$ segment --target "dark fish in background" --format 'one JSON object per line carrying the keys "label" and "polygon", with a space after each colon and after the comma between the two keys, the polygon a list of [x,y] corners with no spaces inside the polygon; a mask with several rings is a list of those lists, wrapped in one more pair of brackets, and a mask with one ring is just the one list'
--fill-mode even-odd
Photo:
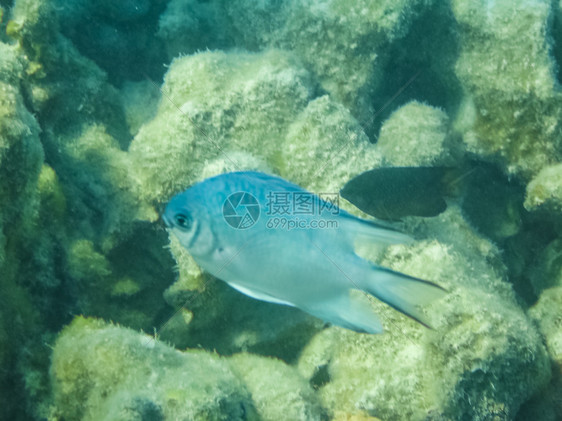
{"label": "dark fish in background", "polygon": [[449,168],[441,167],[386,167],[367,171],[350,180],[343,188],[340,193],[342,197],[349,201],[362,211],[379,219],[388,220],[397,220],[406,216],[415,216],[430,217],[438,215],[446,209],[446,203],[444,197],[449,194],[448,180],[452,178],[451,173],[457,171]]}
{"label": "dark fish in background", "polygon": [[500,241],[516,234],[521,228],[522,221],[526,213],[523,207],[525,188],[516,180],[510,180],[497,168],[493,165],[480,162],[469,161],[457,168],[445,167],[396,167],[380,168],[367,171],[350,180],[340,192],[343,197],[368,214],[382,220],[395,221],[407,216],[433,217],[438,215],[447,208],[446,199],[452,199],[461,205],[463,215],[477,230],[495,241]]}

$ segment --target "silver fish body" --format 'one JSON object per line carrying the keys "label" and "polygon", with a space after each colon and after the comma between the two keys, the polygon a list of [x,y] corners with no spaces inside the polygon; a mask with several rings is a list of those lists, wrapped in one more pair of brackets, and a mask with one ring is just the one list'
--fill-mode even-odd
{"label": "silver fish body", "polygon": [[[250,297],[269,302],[293,306],[331,323],[360,332],[377,333],[382,331],[381,323],[368,304],[367,295],[372,295],[426,325],[425,317],[418,307],[442,296],[445,291],[435,284],[377,266],[355,254],[355,245],[358,240],[368,241],[377,246],[410,241],[409,236],[356,217],[311,193],[281,178],[262,173],[249,171],[228,173],[204,180],[172,198],[163,215],[164,222],[203,269]],[[294,211],[282,216],[272,211],[272,201],[275,197],[292,200],[296,197],[306,198],[312,205],[307,213]],[[291,205],[284,203],[285,209]]]}

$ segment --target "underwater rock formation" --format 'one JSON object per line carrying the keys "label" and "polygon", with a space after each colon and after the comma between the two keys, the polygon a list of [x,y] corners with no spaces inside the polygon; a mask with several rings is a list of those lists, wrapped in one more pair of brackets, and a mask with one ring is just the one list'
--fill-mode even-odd
{"label": "underwater rock formation", "polygon": [[166,75],[163,87],[163,95],[156,117],[142,127],[130,146],[129,152],[141,186],[137,196],[147,202],[167,200],[182,187],[199,180],[206,162],[219,158],[229,161],[230,168],[239,169],[247,168],[245,162],[237,162],[228,156],[233,152],[244,152],[261,156],[266,162],[274,158],[290,122],[305,106],[313,94],[314,86],[307,71],[302,68],[290,53],[273,50],[263,54],[210,52],[175,59]]}
{"label": "underwater rock formation", "polygon": [[312,389],[295,370],[278,360],[241,353],[228,359],[202,350],[179,351],[163,344],[151,337],[97,320],[78,317],[63,330],[55,345],[51,369],[55,408],[52,416],[68,419],[94,420],[107,419],[133,420],[138,419],[165,420],[177,419],[194,420],[274,420],[286,419],[308,421],[321,419],[322,410]]}
{"label": "underwater rock formation", "polygon": [[546,420],[555,420],[562,416],[562,401],[560,397],[560,391],[562,387],[562,331],[560,327],[560,312],[552,309],[562,309],[562,244],[560,240],[555,240],[544,251],[534,269],[539,276],[540,283],[535,282],[534,287],[539,288],[544,288],[540,294],[539,299],[529,310],[529,315],[539,327],[540,331],[545,339],[546,344],[552,364],[553,375],[551,381],[541,394],[537,394],[526,406],[521,413],[523,417],[539,417]]}
{"label": "underwater rock formation", "polygon": [[156,419],[194,419],[206,417],[210,419],[243,419],[247,411],[251,414],[253,410],[250,396],[222,358],[200,351],[193,351],[183,354],[158,342],[154,342],[153,338],[122,328],[91,319],[78,318],[60,334],[55,345],[51,370],[54,392],[54,400],[57,411],[63,418],[90,420],[101,419],[123,413],[123,419],[147,418]]}
{"label": "underwater rock formation", "polygon": [[[356,408],[387,419],[420,418],[433,411],[455,417],[465,414],[475,417],[485,417],[488,410],[511,418],[531,393],[548,382],[550,370],[546,353],[539,336],[525,317],[508,285],[503,280],[505,273],[498,251],[492,244],[477,236],[458,211],[452,208],[429,227],[414,220],[408,221],[409,228],[424,238],[437,238],[440,243],[421,245],[403,255],[390,255],[384,265],[416,276],[436,281],[453,290],[441,312],[438,336],[419,330],[409,322],[386,311],[393,333],[383,338],[356,339],[361,344],[354,350],[349,334],[335,329],[343,338],[340,343],[328,342],[325,346],[332,351],[314,349],[315,339],[306,346],[304,353],[322,354],[325,359],[313,360],[305,371],[312,382],[317,368],[325,366],[330,379],[321,390],[324,405],[333,412],[343,409],[350,413]],[[223,83],[231,83],[228,79],[218,82],[214,75],[223,73],[221,62],[239,59],[211,52],[183,58],[173,64],[163,89],[173,93],[170,103],[162,105],[155,120],[143,127],[133,142],[131,152],[141,167],[155,167],[147,178],[163,177],[154,196],[170,194],[160,189],[167,186],[162,180],[181,178],[183,184],[196,181],[199,174],[212,175],[207,171],[184,167],[180,164],[195,149],[199,155],[196,163],[223,162],[219,169],[247,169],[248,156],[256,151],[264,164],[287,177],[315,190],[338,185],[364,168],[381,164],[381,153],[357,136],[360,130],[346,114],[345,109],[333,104],[327,96],[312,100],[306,105],[287,107],[284,97],[275,96],[275,105],[267,107],[285,116],[290,109],[297,119],[288,129],[285,120],[273,119],[279,128],[264,140],[261,131],[246,123],[244,139],[238,136],[238,126],[248,118],[243,112],[253,110],[252,106],[236,105],[231,122],[223,126],[218,118],[226,115],[224,108],[233,109],[231,96],[244,86],[223,94]],[[204,319],[231,317],[233,311],[243,315],[251,303],[230,308],[228,292],[196,270],[193,261],[172,241],[179,265],[181,285],[170,287],[166,298],[179,305],[187,297],[192,314],[185,332],[198,336]],[[190,118],[198,122],[200,133],[214,133],[213,137],[187,137],[175,127],[176,106],[191,113]],[[279,61],[279,51],[248,55],[245,62],[253,74],[262,75],[261,69]],[[152,159],[154,137],[152,130],[167,133],[169,158],[162,164]],[[336,151],[349,148],[354,155],[351,171],[337,154],[333,158],[340,173],[322,175],[324,163]],[[411,351],[410,336],[414,338],[416,353],[428,359],[404,366],[404,376],[395,376],[405,348]],[[348,355],[370,355],[390,370],[385,374],[380,367],[371,373],[361,364],[358,369]],[[253,350],[271,349],[250,338],[236,322],[234,331],[240,331],[235,343]],[[438,154],[445,157],[458,152],[441,135],[426,136],[439,143]],[[518,373],[524,376],[503,388],[491,381],[484,387],[485,379],[501,378]],[[388,407],[377,403],[379,396],[420,396],[419,401],[409,398],[397,402],[389,401]],[[424,154],[432,146],[421,144],[414,163],[427,164]],[[228,164],[231,149],[245,151],[241,161]],[[202,288],[209,292],[200,304],[188,293]],[[273,314],[269,320],[274,331],[281,332],[279,324],[291,325]],[[476,404],[467,405],[464,395],[487,395]],[[203,80],[210,79],[211,90],[201,90],[192,80]],[[225,333],[214,341],[225,353],[235,350],[224,345]],[[332,361],[341,369],[341,378],[330,374]],[[447,118],[440,114],[437,130],[443,133]],[[209,140],[223,139],[224,155]],[[262,91],[279,83],[269,79],[268,83],[257,83]],[[422,122],[429,123],[423,116],[418,125],[413,124],[404,133],[414,133]],[[352,386],[355,392],[345,398],[335,399]],[[474,264],[484,256],[494,265]],[[201,321],[196,321],[204,308],[212,308]],[[256,302],[254,311],[267,311],[265,305]],[[433,259],[435,271],[428,271],[427,262]],[[382,385],[380,391],[369,379],[375,378]],[[161,120],[175,123],[158,129]],[[365,378],[359,381],[355,369],[365,373]],[[433,396],[419,395],[426,389],[432,390]],[[257,98],[250,90],[245,88],[246,97]],[[238,95],[234,104],[244,102],[246,98]],[[288,329],[289,337],[295,338],[296,329]],[[448,377],[441,372],[445,364],[449,368]],[[184,87],[186,83],[194,83],[191,92]],[[367,366],[378,367],[375,361],[368,360]],[[214,98],[221,98],[220,102],[209,102]],[[266,338],[265,330],[257,337]],[[201,71],[194,76],[192,68]],[[169,171],[177,171],[175,176],[170,176]],[[330,335],[325,331],[316,336]],[[257,139],[263,139],[258,149]],[[473,348],[479,342],[483,348]],[[407,382],[407,372],[413,378]]]}
{"label": "underwater rock formation", "polygon": [[449,166],[457,164],[461,150],[458,145],[454,144],[448,132],[449,123],[447,114],[443,111],[416,101],[412,101],[396,110],[383,124],[378,138],[377,147],[390,165],[395,166]]}
{"label": "underwater rock formation", "polygon": [[541,0],[508,2],[483,0],[472,2],[452,1],[452,11],[459,26],[461,50],[456,65],[456,73],[466,94],[459,112],[457,125],[469,150],[482,158],[499,164],[507,174],[514,174],[528,180],[545,166],[562,160],[561,132],[562,110],[562,95],[556,79],[556,65],[551,54],[553,47],[551,37],[547,36],[552,12],[549,1]]}
{"label": "underwater rock formation", "polygon": [[562,164],[558,164],[545,167],[528,183],[525,201],[525,207],[529,210],[547,209],[549,211],[560,215],[562,212]]}
{"label": "underwater rock formation", "polygon": [[[44,264],[49,262],[53,254],[53,247],[48,234],[42,231],[37,236],[36,227],[40,221],[39,214],[41,197],[38,186],[43,160],[43,149],[39,139],[40,129],[36,119],[27,107],[19,82],[23,76],[26,63],[14,47],[0,42],[0,369],[0,418],[13,419],[25,411],[26,405],[17,405],[24,400],[17,366],[22,349],[29,345],[29,337],[38,334],[38,312],[31,299],[28,288],[36,287],[43,282],[51,285],[56,282],[51,271]],[[35,246],[35,250],[30,250],[30,245]]]}
{"label": "underwater rock formation", "polygon": [[[0,0],[0,369],[0,419],[177,419],[330,419],[560,419],[560,310],[561,108],[558,68],[561,53],[552,47],[562,39],[561,5],[543,0],[437,2],[433,0],[345,1],[140,0],[110,1]],[[408,246],[395,246],[383,252],[367,248],[357,252],[393,269],[439,283],[451,292],[427,311],[436,329],[426,330],[380,303],[373,304],[383,317],[386,334],[371,337],[328,326],[298,310],[249,299],[201,271],[174,239],[167,236],[158,219],[166,200],[192,183],[226,171],[252,169],[278,174],[315,192],[338,192],[349,180],[368,170],[402,166],[454,167],[467,185],[445,198],[445,209],[435,217],[401,216],[398,226],[419,240]],[[366,216],[341,198],[342,208]],[[137,331],[155,332],[156,341]]]}
{"label": "underwater rock formation", "polygon": [[[343,409],[349,411],[359,408],[384,420],[421,419],[438,415],[448,419],[486,419],[492,415],[502,419],[512,419],[522,404],[537,390],[545,386],[550,378],[550,364],[540,336],[517,303],[509,285],[503,280],[505,273],[497,248],[488,241],[476,235],[454,207],[438,216],[418,226],[413,231],[428,239],[409,248],[396,248],[383,260],[383,264],[393,269],[437,282],[450,290],[449,295],[429,309],[436,330],[424,329],[379,304],[375,307],[389,331],[382,336],[358,336],[336,328],[327,329],[317,334],[302,352],[298,365],[302,374],[313,381],[323,373],[319,391],[323,404],[332,410]],[[499,387],[498,378],[504,379]]]}
{"label": "underwater rock formation", "polygon": [[351,3],[339,0],[318,2],[312,1],[262,2],[258,5],[241,0],[231,1],[217,1],[201,3],[191,0],[171,0],[160,18],[158,34],[167,47],[170,58],[204,49],[228,49],[237,46],[253,52],[275,48],[292,51],[313,75],[315,79],[334,99],[350,109],[364,124],[373,116],[373,93],[389,82],[384,70],[391,59],[391,55],[385,53],[406,36],[414,23],[422,14],[433,6],[434,0],[409,0],[373,2],[366,0],[355,1]]}

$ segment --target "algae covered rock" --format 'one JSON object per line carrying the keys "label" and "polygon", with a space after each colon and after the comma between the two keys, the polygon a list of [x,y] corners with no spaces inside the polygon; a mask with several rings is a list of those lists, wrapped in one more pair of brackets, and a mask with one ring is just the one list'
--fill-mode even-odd
{"label": "algae covered rock", "polygon": [[205,49],[229,49],[234,45],[250,51],[257,51],[275,48],[291,51],[303,62],[306,69],[312,73],[323,89],[329,93],[333,99],[350,109],[353,115],[366,121],[370,118],[373,107],[371,95],[389,81],[382,72],[392,57],[387,51],[406,36],[419,17],[434,5],[434,0],[409,0],[372,2],[367,0],[362,0],[351,3],[339,0],[315,1],[290,1],[286,2],[264,1],[258,4],[244,0],[199,2],[191,0],[171,0],[160,18],[158,35],[167,47],[170,57]]}
{"label": "algae covered rock", "polygon": [[31,222],[37,203],[31,198],[36,195],[35,188],[44,156],[43,148],[39,139],[40,126],[32,113],[26,106],[24,97],[17,84],[17,79],[23,75],[25,60],[19,56],[15,48],[0,42],[0,89],[2,93],[0,97],[0,176],[4,182],[0,184],[0,198],[2,203],[11,205],[3,207],[2,212],[4,221],[13,223],[16,217]]}
{"label": "algae covered rock", "polygon": [[[543,0],[492,0],[437,2],[433,0],[359,1],[136,0],[106,1],[0,0],[0,93],[0,347],[0,419],[238,419],[303,420],[430,419],[560,419],[560,270],[560,228],[561,96],[556,70],[560,55],[560,3]],[[356,174],[383,166],[464,166],[466,162],[494,169],[473,174],[463,201],[447,196],[447,210],[435,218],[403,218],[402,227],[421,241],[407,247],[396,246],[382,256],[369,249],[360,251],[385,266],[440,283],[451,292],[428,310],[436,330],[425,330],[379,302],[373,304],[387,328],[384,335],[368,336],[333,328],[297,310],[249,299],[201,271],[178,243],[170,242],[157,219],[166,200],[200,179],[238,169],[254,169],[280,175],[316,192],[335,193]],[[51,340],[75,313],[96,316],[128,328],[79,317],[61,333],[53,349],[50,388],[47,370]],[[149,330],[184,353],[130,329]],[[515,295],[509,282],[523,284],[532,293]],[[387,118],[378,137],[379,118]]]}
{"label": "algae covered rock", "polygon": [[295,370],[280,361],[249,355],[239,355],[228,359],[209,352],[190,350],[181,352],[165,345],[148,336],[97,320],[79,317],[63,330],[56,342],[53,354],[51,373],[54,391],[53,415],[68,419],[96,420],[101,419],[222,420],[321,420],[322,410],[310,387]]}
{"label": "algae covered rock", "polygon": [[561,321],[560,314],[560,310],[562,303],[562,239],[556,239],[549,244],[543,251],[538,258],[532,273],[537,276],[531,279],[536,292],[539,297],[538,301],[529,309],[529,314],[536,322],[540,328],[545,338],[547,347],[551,357],[556,363],[559,370],[562,365],[562,331],[560,328]]}
{"label": "algae covered rock", "polygon": [[44,152],[40,140],[40,128],[36,118],[27,106],[26,100],[18,81],[23,77],[26,61],[13,46],[0,42],[0,291],[0,389],[0,419],[16,419],[30,409],[25,402],[25,387],[19,376],[18,364],[21,360],[21,350],[30,347],[30,338],[39,334],[37,303],[33,301],[28,287],[40,285],[43,280],[47,288],[55,283],[48,265],[53,254],[53,246],[42,233],[37,230],[41,198],[38,186],[44,158]]}
{"label": "algae covered rock", "polygon": [[562,334],[560,312],[560,308],[562,308],[562,282],[558,279],[557,285],[547,289],[542,292],[537,303],[533,305],[529,311],[529,315],[537,324],[544,337],[549,354],[552,360],[553,372],[552,380],[546,388],[534,396],[522,411],[522,416],[528,419],[533,419],[556,420],[562,418]]}
{"label": "algae covered rock", "polygon": [[377,147],[392,166],[435,166],[452,165],[455,161],[455,151],[458,155],[448,133],[448,118],[445,112],[431,106],[412,101],[396,110],[383,124],[379,136]]}
{"label": "algae covered rock", "polygon": [[546,344],[551,357],[556,363],[558,367],[562,366],[562,331],[560,328],[560,315],[555,313],[561,308],[562,302],[562,284],[560,281],[558,285],[545,290],[540,296],[539,300],[529,311],[530,315],[538,324],[546,340]]}
{"label": "algae covered rock", "polygon": [[527,186],[527,192],[525,200],[525,207],[529,210],[546,209],[557,214],[562,214],[562,164],[558,164],[545,167],[531,180]]}
{"label": "algae covered rock", "polygon": [[[19,277],[32,286],[37,305],[50,315],[53,324],[61,324],[67,314],[74,312],[100,316],[148,329],[161,308],[167,305],[160,299],[152,301],[156,308],[146,305],[151,296],[159,297],[171,272],[158,267],[162,258],[169,258],[161,249],[162,241],[152,227],[138,221],[157,219],[155,209],[136,198],[137,181],[131,173],[131,161],[125,149],[131,139],[123,103],[130,104],[130,99],[122,99],[118,90],[108,82],[107,74],[92,61],[83,56],[72,42],[61,33],[60,17],[77,11],[84,3],[59,8],[52,2],[19,0],[11,7],[7,32],[16,43],[2,57],[16,57],[18,65],[10,67],[11,86],[21,86],[23,103],[37,116],[42,131],[29,117],[18,138],[23,145],[31,134],[36,136],[41,161],[37,166],[37,173],[41,172],[38,183],[22,196],[30,203],[36,201],[34,218],[26,218],[27,210],[14,199],[14,207],[28,222],[33,222],[33,240],[26,245],[29,255]],[[16,165],[28,175],[23,178],[11,169],[10,178],[14,186],[33,176],[34,172],[26,168],[25,161],[37,156],[28,151],[24,157],[13,159],[4,168]],[[128,294],[115,293],[114,284],[128,282]],[[66,297],[62,305],[54,307],[50,301],[62,295]],[[148,273],[159,272],[162,283],[155,282]],[[16,130],[20,124],[13,116],[9,130]],[[137,116],[129,120],[132,129],[138,129]],[[151,115],[136,108],[131,114]],[[43,152],[48,165],[41,166]],[[145,258],[136,260],[143,253]]]}
{"label": "algae covered rock", "polygon": [[268,41],[272,45],[293,50],[306,64],[324,89],[337,101],[343,104],[362,120],[370,118],[373,110],[369,97],[386,82],[382,70],[390,57],[379,53],[407,34],[416,18],[420,15],[421,11],[431,6],[432,1],[409,0],[372,2],[367,0],[350,3],[338,0],[319,2],[312,1],[294,2],[280,11],[286,16],[286,24],[273,34]]}
{"label": "algae covered rock", "polygon": [[[381,156],[370,143],[361,126],[345,107],[334,101],[328,96],[322,96],[309,102],[305,109],[296,116],[289,129],[277,159],[273,161],[274,168],[278,170],[282,176],[314,192],[325,193],[337,193],[347,181],[360,173],[381,164]],[[348,164],[353,161],[353,165]]]}
{"label": "algae covered rock", "polygon": [[91,319],[78,318],[65,329],[55,344],[51,373],[54,389],[54,400],[56,412],[64,418],[90,420],[113,418],[122,413],[124,419],[135,419],[149,417],[153,419],[207,419],[211,420],[228,419],[236,420],[251,419],[254,411],[250,396],[239,379],[234,375],[224,359],[201,351],[179,352],[136,332]]}
{"label": "algae covered rock", "polygon": [[93,62],[80,54],[75,45],[60,33],[59,17],[57,13],[67,8],[58,9],[53,2],[41,1],[17,0],[10,12],[10,19],[7,29],[8,34],[17,41],[19,48],[30,62],[26,67],[26,86],[28,87],[29,99],[34,112],[40,114],[42,129],[49,134],[44,140],[47,144],[46,151],[51,160],[55,159],[58,143],[65,140],[56,135],[64,133],[74,135],[81,130],[82,125],[94,124],[106,126],[111,135],[115,137],[121,146],[127,145],[130,138],[117,90],[108,82],[106,73]]}
{"label": "algae covered rock", "polygon": [[305,106],[312,94],[314,87],[307,72],[302,68],[292,55],[281,51],[272,50],[264,54],[209,52],[176,59],[166,75],[162,98],[156,117],[141,129],[130,146],[130,153],[142,185],[137,197],[147,201],[166,200],[174,193],[198,180],[206,162],[219,158],[228,160],[234,169],[247,169],[244,162],[235,162],[231,156],[233,152],[258,153],[267,162],[273,159],[286,132],[290,121]]}
{"label": "algae covered rock", "polygon": [[326,419],[326,415],[313,388],[298,372],[295,368],[287,365],[280,360],[243,353],[232,356],[228,359],[233,370],[243,380],[251,394],[255,406],[263,420],[275,421],[284,419],[298,421],[309,421]]}
{"label": "algae covered rock", "polygon": [[502,279],[506,271],[500,262],[498,251],[492,244],[474,234],[456,209],[449,209],[437,218],[416,228],[418,233],[425,231],[435,237],[435,241],[425,241],[407,249],[399,247],[391,249],[383,260],[385,266],[426,279],[431,279],[449,289],[449,294],[427,310],[433,317],[434,332],[418,326],[379,303],[373,303],[386,328],[385,334],[377,336],[359,335],[337,328],[327,329],[317,334],[304,349],[298,362],[301,373],[317,385],[323,404],[332,411],[341,410],[351,413],[358,409],[385,420],[441,418],[448,419],[486,419],[492,414],[500,419],[512,419],[522,404],[550,380],[550,363],[540,335],[517,304],[509,285]]}
{"label": "algae covered rock", "polygon": [[175,59],[167,73],[162,89],[163,95],[155,118],[143,126],[135,137],[129,149],[134,171],[141,187],[136,196],[148,203],[165,200],[186,186],[201,179],[221,172],[246,169],[259,169],[277,173],[314,191],[337,192],[350,178],[381,163],[380,155],[370,144],[363,128],[347,109],[328,95],[316,96],[318,88],[310,74],[293,54],[277,50],[268,50],[261,53],[236,53],[206,52]]}
{"label": "algae covered rock", "polygon": [[465,98],[458,114],[458,125],[468,149],[485,159],[500,164],[507,174],[515,174],[527,180],[546,166],[559,162],[562,157],[562,147],[560,143],[562,108],[562,95],[557,83],[555,73],[556,65],[550,52],[553,48],[552,39],[548,36],[552,2],[541,0],[496,1],[482,0],[470,2],[458,0],[451,3],[453,13],[459,25],[461,49],[456,66],[456,73],[465,91]]}

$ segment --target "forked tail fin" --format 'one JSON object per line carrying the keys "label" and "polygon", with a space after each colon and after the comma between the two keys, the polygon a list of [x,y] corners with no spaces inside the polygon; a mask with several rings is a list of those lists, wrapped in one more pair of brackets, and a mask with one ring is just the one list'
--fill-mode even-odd
{"label": "forked tail fin", "polygon": [[427,327],[432,328],[426,316],[419,308],[443,297],[448,291],[434,283],[397,272],[385,268],[375,267],[373,271],[373,276],[366,286],[366,290],[380,300]]}

